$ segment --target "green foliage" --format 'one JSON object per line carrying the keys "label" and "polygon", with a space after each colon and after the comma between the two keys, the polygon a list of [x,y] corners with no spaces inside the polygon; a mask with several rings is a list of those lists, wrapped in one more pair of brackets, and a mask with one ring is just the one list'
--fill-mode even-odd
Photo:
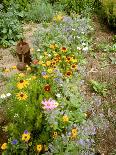
{"label": "green foliage", "polygon": [[48,2],[40,0],[39,1],[37,0],[33,3],[32,2],[32,6],[31,4],[29,10],[26,14],[26,20],[30,21],[39,22],[44,22],[44,21],[48,22],[52,19],[53,15],[53,9],[51,5],[51,4],[48,3]]}
{"label": "green foliage", "polygon": [[20,40],[18,39],[22,38],[22,28],[21,24],[15,15],[10,10],[6,13],[5,13],[1,11],[0,22],[0,44],[4,46],[5,47],[7,47],[15,43],[15,41]]}
{"label": "green foliage", "polygon": [[106,96],[107,91],[107,87],[106,84],[98,82],[99,81],[91,80],[90,83],[93,90],[99,94],[104,95],[102,96]]}

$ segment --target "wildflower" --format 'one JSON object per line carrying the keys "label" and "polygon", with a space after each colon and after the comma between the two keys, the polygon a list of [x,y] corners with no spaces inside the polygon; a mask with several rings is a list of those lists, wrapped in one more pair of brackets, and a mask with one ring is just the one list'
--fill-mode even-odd
{"label": "wildflower", "polygon": [[19,73],[18,76],[20,77],[24,77],[26,75],[23,73]]}
{"label": "wildflower", "polygon": [[50,91],[50,85],[48,83],[46,86],[45,84],[44,90],[48,92]]}
{"label": "wildflower", "polygon": [[66,47],[62,47],[61,50],[62,52],[66,52],[67,50],[67,48]]}
{"label": "wildflower", "polygon": [[22,141],[28,142],[30,139],[30,134],[26,129],[22,135]]}
{"label": "wildflower", "polygon": [[58,103],[54,100],[50,98],[51,99],[42,101],[42,103],[44,107],[43,108],[47,110],[51,110],[57,107],[58,105]]}
{"label": "wildflower", "polygon": [[6,96],[9,97],[11,96],[11,93],[7,93]]}
{"label": "wildflower", "polygon": [[78,62],[76,61],[78,60],[73,58],[70,60],[74,63]]}
{"label": "wildflower", "polygon": [[16,145],[18,142],[18,140],[16,139],[12,141],[12,145]]}
{"label": "wildflower", "polygon": [[36,76],[32,76],[32,80],[35,80],[37,77]]}
{"label": "wildflower", "polygon": [[48,60],[46,63],[46,66],[50,66],[51,64],[50,60],[49,62]]}
{"label": "wildflower", "polygon": [[28,66],[27,69],[27,71],[31,71],[31,67]]}
{"label": "wildflower", "polygon": [[50,48],[54,50],[55,49],[59,46],[56,44],[50,44]]}
{"label": "wildflower", "polygon": [[72,69],[76,69],[77,65],[76,64],[72,64],[71,67]]}
{"label": "wildflower", "polygon": [[67,57],[66,58],[66,62],[70,62],[72,58],[69,56]]}
{"label": "wildflower", "polygon": [[64,115],[63,118],[63,122],[65,123],[69,121],[69,119],[67,115]]}
{"label": "wildflower", "polygon": [[51,69],[50,67],[47,71],[48,73],[52,73],[53,71],[52,67]]}
{"label": "wildflower", "polygon": [[17,88],[19,89],[23,89],[25,87],[26,88],[29,83],[27,82],[29,81],[24,80],[20,80],[17,84]]}
{"label": "wildflower", "polygon": [[53,138],[57,138],[58,134],[57,132],[53,132]]}
{"label": "wildflower", "polygon": [[72,74],[72,72],[71,71],[67,71],[66,74],[66,76],[70,77]]}
{"label": "wildflower", "polygon": [[4,72],[6,73],[10,72],[10,69],[5,69]]}
{"label": "wildflower", "polygon": [[3,143],[1,147],[2,150],[6,150],[7,148],[7,143]]}
{"label": "wildflower", "polygon": [[40,152],[41,152],[43,147],[42,146],[40,143],[38,146],[37,144],[37,151]]}
{"label": "wildflower", "polygon": [[6,98],[6,95],[4,94],[3,93],[0,97],[2,99]]}
{"label": "wildflower", "polygon": [[16,66],[12,66],[12,69],[17,69],[17,67]]}
{"label": "wildflower", "polygon": [[77,134],[77,129],[75,128],[73,128],[71,132],[71,138],[76,138]]}
{"label": "wildflower", "polygon": [[38,63],[38,60],[36,59],[34,59],[32,63],[35,65],[39,64]]}
{"label": "wildflower", "polygon": [[56,94],[56,97],[59,98],[61,97],[61,94]]}
{"label": "wildflower", "polygon": [[32,48],[31,47],[30,52],[34,52],[34,48]]}
{"label": "wildflower", "polygon": [[26,100],[28,96],[27,95],[26,93],[21,92],[16,94],[18,100]]}

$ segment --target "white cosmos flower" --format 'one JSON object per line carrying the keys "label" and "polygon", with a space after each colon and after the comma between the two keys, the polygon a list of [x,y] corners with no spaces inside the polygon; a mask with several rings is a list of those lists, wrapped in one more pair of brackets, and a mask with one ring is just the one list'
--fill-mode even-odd
{"label": "white cosmos flower", "polygon": [[61,94],[56,94],[56,95],[59,99],[61,96]]}
{"label": "white cosmos flower", "polygon": [[6,95],[4,94],[3,93],[0,97],[2,99],[6,98]]}
{"label": "white cosmos flower", "polygon": [[84,47],[83,50],[84,51],[86,52],[90,49],[88,47]]}
{"label": "white cosmos flower", "polygon": [[7,93],[6,95],[7,97],[11,96],[11,93]]}
{"label": "white cosmos flower", "polygon": [[81,50],[81,47],[77,47],[77,50]]}

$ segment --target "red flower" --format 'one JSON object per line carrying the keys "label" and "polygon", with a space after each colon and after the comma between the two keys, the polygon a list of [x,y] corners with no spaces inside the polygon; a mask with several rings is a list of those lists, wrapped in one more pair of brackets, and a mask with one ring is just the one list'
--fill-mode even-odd
{"label": "red flower", "polygon": [[36,59],[34,59],[33,62],[34,65],[38,64],[38,60]]}

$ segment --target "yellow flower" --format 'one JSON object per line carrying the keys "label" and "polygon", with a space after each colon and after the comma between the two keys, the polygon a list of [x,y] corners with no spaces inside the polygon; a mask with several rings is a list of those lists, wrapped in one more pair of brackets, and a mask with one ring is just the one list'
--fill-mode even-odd
{"label": "yellow flower", "polygon": [[74,63],[78,62],[76,61],[78,60],[73,58],[70,60]]}
{"label": "yellow flower", "polygon": [[17,84],[17,88],[20,89],[22,89],[27,87],[27,85],[29,85],[28,81],[24,80],[20,80]]}
{"label": "yellow flower", "polygon": [[43,63],[42,66],[46,67],[45,66],[47,65]]}
{"label": "yellow flower", "polygon": [[48,66],[52,65],[51,64],[51,61],[47,61],[46,64]]}
{"label": "yellow flower", "polygon": [[32,48],[31,47],[30,52],[34,52],[34,48]]}
{"label": "yellow flower", "polygon": [[46,79],[50,77],[47,75],[43,75],[43,79],[44,78]]}
{"label": "yellow flower", "polygon": [[71,134],[72,132],[71,137],[72,138],[76,138],[77,134],[77,129],[75,127],[73,130],[72,128]]}
{"label": "yellow flower", "polygon": [[18,100],[26,100],[28,96],[27,95],[26,93],[21,92],[16,94]]}
{"label": "yellow flower", "polygon": [[42,148],[43,148],[41,144],[37,145],[37,151],[40,152],[41,152]]}
{"label": "yellow flower", "polygon": [[51,69],[50,67],[47,71],[48,73],[52,73],[53,71],[52,67]]}
{"label": "yellow flower", "polygon": [[44,61],[40,61],[37,63],[41,65],[43,62]]}
{"label": "yellow flower", "polygon": [[56,44],[50,44],[50,48],[54,50],[55,49],[59,46]]}
{"label": "yellow flower", "polygon": [[76,64],[72,64],[71,67],[73,70],[77,68],[77,65]]}
{"label": "yellow flower", "polygon": [[22,136],[22,141],[28,142],[30,138],[30,133],[29,132],[27,133],[23,133]]}
{"label": "yellow flower", "polygon": [[19,77],[24,77],[26,75],[23,73],[19,73]]}
{"label": "yellow flower", "polygon": [[65,123],[69,121],[69,119],[67,115],[64,115],[63,118],[63,122]]}
{"label": "yellow flower", "polygon": [[57,132],[53,132],[53,138],[57,138],[58,134]]}
{"label": "yellow flower", "polygon": [[4,72],[6,73],[10,72],[10,69],[5,69]]}
{"label": "yellow flower", "polygon": [[17,69],[17,67],[16,66],[12,66],[12,69]]}
{"label": "yellow flower", "polygon": [[7,149],[7,143],[3,143],[1,147],[2,151],[3,150]]}
{"label": "yellow flower", "polygon": [[31,71],[31,67],[28,66],[27,69],[27,71]]}
{"label": "yellow flower", "polygon": [[60,14],[55,16],[54,15],[53,20],[58,22],[62,20],[63,18],[64,17]]}

